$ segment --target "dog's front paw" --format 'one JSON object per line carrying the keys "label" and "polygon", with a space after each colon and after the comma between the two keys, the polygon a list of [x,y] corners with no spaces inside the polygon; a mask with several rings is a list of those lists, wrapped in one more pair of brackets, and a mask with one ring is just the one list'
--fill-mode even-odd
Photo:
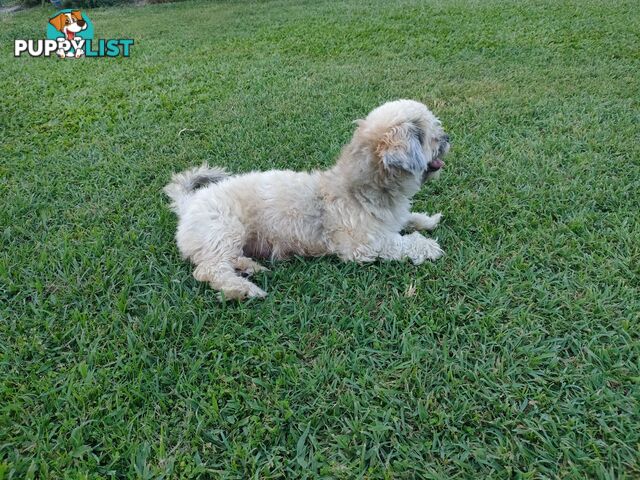
{"label": "dog's front paw", "polygon": [[438,225],[442,217],[442,213],[436,213],[436,214],[429,216],[425,216],[425,217],[423,221],[423,229],[430,231],[434,230]]}
{"label": "dog's front paw", "polygon": [[436,240],[427,238],[417,233],[411,235],[413,242],[409,250],[408,255],[412,262],[416,265],[420,265],[426,260],[435,261],[444,255],[443,251]]}
{"label": "dog's front paw", "polygon": [[217,296],[220,301],[227,300],[242,300],[254,298],[263,298],[267,296],[267,293],[256,285],[247,281],[240,285],[227,287],[223,287]]}
{"label": "dog's front paw", "polygon": [[430,231],[435,229],[438,225],[442,218],[442,213],[437,213],[433,215],[429,215],[422,213],[415,212],[411,213],[408,221],[406,227],[407,230],[412,230],[417,231],[422,230],[426,230]]}
{"label": "dog's front paw", "polygon": [[83,50],[81,49],[77,49],[75,53],[75,58],[79,58],[84,56],[85,54]]}

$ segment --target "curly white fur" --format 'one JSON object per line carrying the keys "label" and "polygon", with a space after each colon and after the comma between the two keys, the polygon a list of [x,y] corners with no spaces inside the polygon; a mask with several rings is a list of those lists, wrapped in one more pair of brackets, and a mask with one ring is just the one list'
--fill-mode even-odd
{"label": "curly white fur", "polygon": [[238,273],[250,274],[265,269],[251,258],[284,258],[292,254],[311,256],[334,254],[345,260],[369,262],[378,258],[399,260],[407,257],[415,264],[438,259],[443,253],[437,242],[416,232],[402,236],[401,230],[433,230],[442,216],[410,212],[411,200],[424,181],[437,176],[450,146],[439,121],[423,104],[408,99],[385,103],[371,112],[364,120],[360,120],[351,142],[345,146],[336,164],[330,170],[309,172],[279,171],[255,172],[230,177],[223,169],[203,166],[175,175],[163,191],[172,199],[172,209],[178,214],[177,244],[183,256],[195,264],[194,277],[209,284],[229,299],[264,297],[267,293]]}

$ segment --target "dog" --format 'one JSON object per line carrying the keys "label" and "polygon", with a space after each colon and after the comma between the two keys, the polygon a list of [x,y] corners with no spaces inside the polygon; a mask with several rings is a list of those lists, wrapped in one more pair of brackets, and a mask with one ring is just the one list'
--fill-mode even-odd
{"label": "dog", "polygon": [[[52,26],[65,35],[65,40],[70,41],[74,40],[76,34],[86,29],[88,25],[82,16],[81,11],[78,10],[67,13],[62,13],[50,19],[49,22]],[[76,49],[75,53],[71,53],[70,49],[66,55],[64,49],[59,49],[56,53],[60,58],[71,57],[75,56],[77,58],[84,56],[84,51],[81,49]]]}
{"label": "dog", "polygon": [[436,117],[424,104],[411,100],[399,100],[386,103],[370,112],[364,120],[356,120],[357,127],[351,141],[343,149],[335,165],[325,171],[299,172],[277,170],[230,175],[224,169],[205,165],[175,174],[164,190],[178,219],[176,238],[181,255],[196,265],[193,274],[198,281],[207,282],[227,299],[265,298],[266,292],[245,277],[266,269],[253,259],[282,259],[291,255],[316,256],[332,254],[345,261],[371,262],[377,259],[390,260],[410,259],[416,265],[441,258],[443,252],[436,240],[424,237],[418,230],[433,230],[439,223],[442,214],[410,213],[411,201],[424,182],[438,177],[450,147],[449,138]]}

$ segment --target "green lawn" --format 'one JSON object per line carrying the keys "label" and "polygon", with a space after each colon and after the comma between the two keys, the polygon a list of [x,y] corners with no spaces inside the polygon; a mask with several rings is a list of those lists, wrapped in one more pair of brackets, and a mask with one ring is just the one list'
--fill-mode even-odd
{"label": "green lawn", "polygon": [[[13,58],[13,38],[42,38],[53,7],[0,16],[0,237],[0,479],[189,478],[594,478],[640,478],[640,39],[640,10],[636,1],[432,1],[343,1],[198,3],[88,10],[98,38],[135,38],[131,59],[74,60]],[[345,264],[333,258],[298,259],[267,265],[273,270],[254,279],[270,295],[262,302],[218,304],[214,291],[192,279],[190,266],[180,260],[173,238],[176,221],[160,191],[172,172],[207,161],[237,172],[274,168],[308,169],[329,166],[353,131],[353,122],[384,101],[409,97],[426,102],[443,121],[454,145],[440,182],[428,185],[416,198],[415,209],[445,214],[436,235],[447,255],[437,262],[415,267],[408,263]]]}

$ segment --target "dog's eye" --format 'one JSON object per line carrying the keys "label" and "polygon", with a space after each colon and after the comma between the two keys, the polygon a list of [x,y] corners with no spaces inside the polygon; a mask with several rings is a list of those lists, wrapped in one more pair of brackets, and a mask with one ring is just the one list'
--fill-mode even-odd
{"label": "dog's eye", "polygon": [[70,22],[68,18],[66,19],[65,20],[65,24],[69,24]]}

